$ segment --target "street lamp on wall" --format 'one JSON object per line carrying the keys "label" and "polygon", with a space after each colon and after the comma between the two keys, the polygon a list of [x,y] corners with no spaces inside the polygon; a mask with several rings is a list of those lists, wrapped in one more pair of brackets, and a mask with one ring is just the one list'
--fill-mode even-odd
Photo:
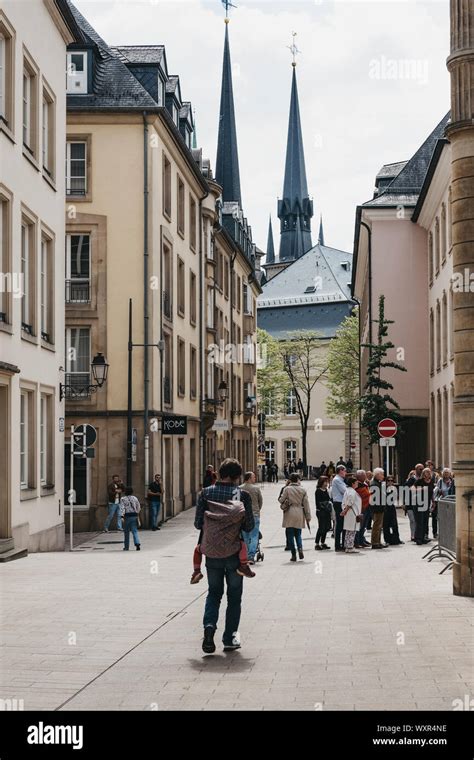
{"label": "street lamp on wall", "polygon": [[94,393],[104,385],[107,379],[109,365],[103,353],[98,352],[91,363],[91,371],[95,384],[83,383],[79,380],[74,383],[68,383],[64,384],[60,383],[59,390],[60,402],[64,399],[85,398]]}
{"label": "street lamp on wall", "polygon": [[227,384],[224,380],[219,384],[218,388],[218,392],[219,402],[223,403],[227,400],[228,396],[228,388]]}

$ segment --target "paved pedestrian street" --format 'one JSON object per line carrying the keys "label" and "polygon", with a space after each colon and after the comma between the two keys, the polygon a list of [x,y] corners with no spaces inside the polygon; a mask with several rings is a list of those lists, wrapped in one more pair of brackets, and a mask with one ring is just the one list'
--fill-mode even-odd
{"label": "paved pedestrian street", "polygon": [[[369,550],[354,556],[314,551],[315,517],[311,536],[304,530],[305,559],[293,565],[285,548],[278,497],[279,485],[265,485],[262,518],[264,562],[256,567],[257,578],[244,581],[241,651],[223,654],[220,644],[222,625],[216,634],[217,655],[204,657],[201,650],[202,616],[207,584],[189,585],[196,534],[192,509],[168,522],[160,532],[141,531],[142,551],[122,552],[121,533],[98,534],[73,552],[38,554],[2,566],[1,698],[23,700],[24,710],[193,710],[197,709],[304,710],[452,710],[454,701],[473,697],[473,600],[453,596],[451,572],[439,575],[445,560],[421,561],[423,549],[410,543],[376,552]],[[408,520],[399,514],[402,538],[407,539]],[[306,484],[313,504],[313,484]]]}

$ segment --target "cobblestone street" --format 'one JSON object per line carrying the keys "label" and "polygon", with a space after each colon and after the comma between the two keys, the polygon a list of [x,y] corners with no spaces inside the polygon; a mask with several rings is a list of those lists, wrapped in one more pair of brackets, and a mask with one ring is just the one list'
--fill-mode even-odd
{"label": "cobblestone street", "polygon": [[[207,583],[191,586],[192,552],[197,536],[192,524],[194,509],[178,516],[156,533],[141,531],[142,551],[123,554],[119,533],[98,534],[73,552],[38,554],[2,566],[1,698],[23,700],[24,709],[98,710],[245,709],[350,710],[453,709],[453,701],[473,694],[473,662],[474,624],[472,600],[453,596],[451,571],[439,576],[444,560],[422,561],[423,548],[410,543],[376,552],[366,551],[356,556],[314,552],[315,517],[311,536],[304,530],[305,559],[293,566],[284,550],[284,535],[277,498],[280,486],[265,484],[262,527],[265,560],[256,567],[257,578],[244,581],[243,614],[241,624],[242,650],[225,655],[219,645],[215,657],[201,655],[201,622]],[[408,520],[399,513],[402,538],[407,539]],[[311,504],[313,487],[307,484]],[[215,639],[220,645],[221,626]]]}

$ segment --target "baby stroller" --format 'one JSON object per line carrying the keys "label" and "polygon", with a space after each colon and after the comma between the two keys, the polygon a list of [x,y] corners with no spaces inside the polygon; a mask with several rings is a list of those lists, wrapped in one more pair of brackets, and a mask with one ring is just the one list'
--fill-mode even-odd
{"label": "baby stroller", "polygon": [[259,530],[258,543],[257,548],[255,556],[255,562],[258,562],[259,560],[263,562],[264,558],[264,554],[262,550],[261,543],[262,535],[260,531]]}

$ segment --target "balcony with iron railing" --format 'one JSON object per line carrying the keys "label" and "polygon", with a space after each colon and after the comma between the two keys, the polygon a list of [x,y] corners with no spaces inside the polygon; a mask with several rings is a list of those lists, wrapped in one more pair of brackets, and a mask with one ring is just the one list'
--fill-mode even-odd
{"label": "balcony with iron railing", "polygon": [[91,384],[90,372],[71,372],[65,374],[64,393],[64,397],[66,400],[77,399],[86,399],[91,396],[91,392],[90,388]]}
{"label": "balcony with iron railing", "polygon": [[86,304],[91,302],[91,289],[90,280],[82,279],[65,280],[65,302],[68,304]]}

